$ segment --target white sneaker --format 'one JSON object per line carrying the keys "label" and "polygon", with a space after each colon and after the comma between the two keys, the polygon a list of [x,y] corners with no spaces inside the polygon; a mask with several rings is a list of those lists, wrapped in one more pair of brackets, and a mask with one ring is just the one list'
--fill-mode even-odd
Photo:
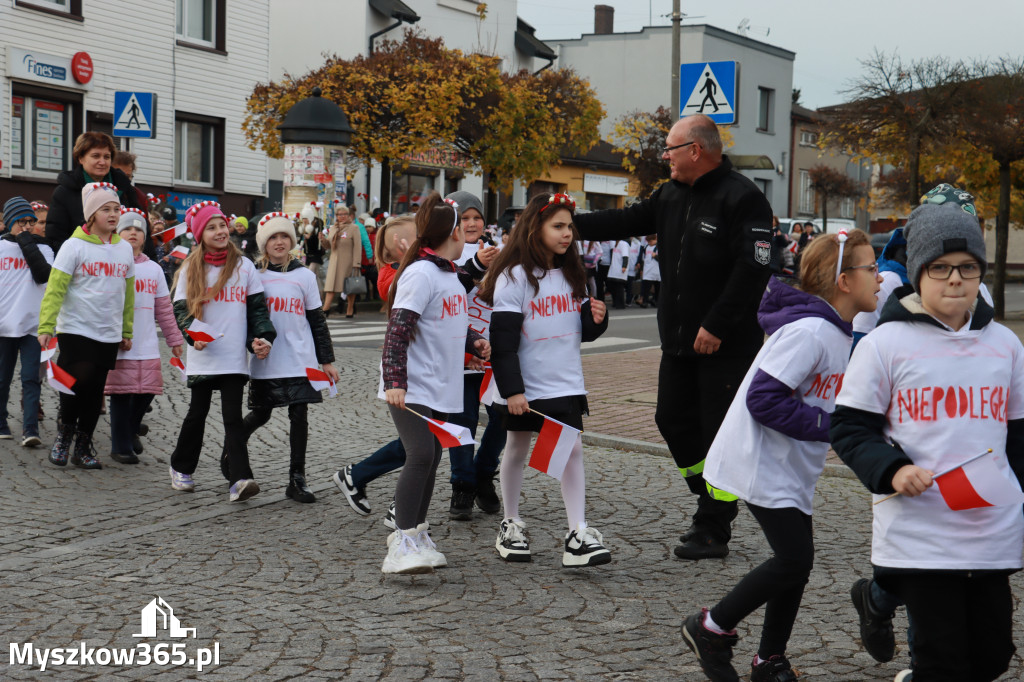
{"label": "white sneaker", "polygon": [[392,500],[383,519],[383,524],[388,528],[392,530],[397,530],[397,525],[395,519],[395,502]]}
{"label": "white sneaker", "polygon": [[447,567],[447,563],[445,555],[439,551],[429,534],[429,523],[425,522],[416,527],[416,532],[415,541],[421,553],[429,559],[433,568]]}
{"label": "white sneaker", "polygon": [[501,523],[495,546],[499,554],[504,560],[512,562],[531,562],[531,556],[528,539],[525,534],[525,525],[521,520],[505,519]]}
{"label": "white sneaker", "polygon": [[567,533],[565,540],[565,548],[562,561],[563,567],[581,567],[602,565],[611,562],[610,552],[603,545],[603,535],[594,528],[587,527],[581,530],[577,530]]}
{"label": "white sneaker", "polygon": [[909,682],[913,679],[912,674],[912,670],[906,669],[896,675],[893,682]]}
{"label": "white sneaker", "polygon": [[170,476],[172,483],[172,487],[174,490],[194,492],[194,482],[191,476],[174,470],[173,467],[169,467]]}
{"label": "white sneaker", "polygon": [[381,569],[384,574],[420,574],[433,572],[433,567],[429,558],[421,552],[414,538],[416,530],[411,528],[409,531],[395,530],[388,539],[388,552]]}

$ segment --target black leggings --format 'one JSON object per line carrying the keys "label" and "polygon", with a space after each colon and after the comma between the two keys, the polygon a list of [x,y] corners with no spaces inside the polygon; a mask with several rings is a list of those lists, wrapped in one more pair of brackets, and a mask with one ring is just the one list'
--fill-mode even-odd
{"label": "black leggings", "polygon": [[231,483],[244,479],[253,479],[244,436],[242,414],[242,391],[248,380],[247,375],[230,374],[209,377],[191,387],[191,402],[179,434],[176,447],[171,456],[171,465],[175,471],[190,475],[195,472],[202,449],[206,421],[214,390],[220,390],[225,439],[224,446],[227,453]]}
{"label": "black leggings", "polygon": [[58,340],[60,353],[56,364],[76,379],[73,387],[74,395],[60,393],[60,418],[63,425],[91,436],[95,429],[105,399],[104,392],[107,375],[116,360],[118,343],[101,343],[81,336],[70,334],[58,334]]}
{"label": "black leggings", "polygon": [[[306,403],[288,405],[288,409],[290,424],[289,434],[290,446],[290,472],[298,471],[304,473],[308,436],[308,421],[307,417],[308,407]],[[254,432],[269,421],[273,409],[261,407],[252,409],[243,420],[243,437],[246,443]]]}
{"label": "black leggings", "polygon": [[758,654],[762,659],[784,654],[813,564],[814,550],[813,546],[812,517],[794,508],[770,509],[747,503],[748,508],[761,526],[774,555],[747,574],[711,611],[711,617],[717,625],[726,630],[733,630],[739,622],[762,605],[766,605],[765,614]]}
{"label": "black leggings", "polygon": [[1016,649],[1013,640],[1013,600],[1007,573],[944,573],[923,571],[910,574],[878,574],[879,583],[902,599],[914,624],[913,667],[913,682],[989,682],[996,679],[1005,672]]}

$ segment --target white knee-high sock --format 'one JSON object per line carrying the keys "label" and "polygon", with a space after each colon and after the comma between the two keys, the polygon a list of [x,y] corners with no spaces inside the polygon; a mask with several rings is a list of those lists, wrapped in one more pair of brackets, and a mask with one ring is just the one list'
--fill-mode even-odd
{"label": "white knee-high sock", "polygon": [[585,477],[581,438],[578,437],[569,457],[561,479],[561,489],[570,531],[585,527]]}
{"label": "white knee-high sock", "polygon": [[500,465],[500,482],[502,491],[504,518],[519,518],[519,502],[524,472],[524,467],[528,458],[531,439],[533,434],[529,432],[508,431],[506,444]]}

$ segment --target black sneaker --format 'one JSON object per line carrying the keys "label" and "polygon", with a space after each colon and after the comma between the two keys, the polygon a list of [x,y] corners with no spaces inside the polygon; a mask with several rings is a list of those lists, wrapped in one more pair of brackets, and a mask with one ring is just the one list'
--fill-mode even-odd
{"label": "black sneaker", "polygon": [[499,554],[504,560],[512,562],[531,562],[531,557],[528,540],[525,534],[525,524],[521,521],[506,519],[501,522],[495,546]]}
{"label": "black sneaker", "polygon": [[457,481],[452,484],[452,495],[449,515],[451,520],[467,521],[472,519],[472,511],[476,493],[476,485]]}
{"label": "black sneaker", "polygon": [[133,435],[132,440],[132,449],[135,454],[143,454],[144,448],[139,435]]}
{"label": "black sneaker", "polygon": [[779,655],[775,655],[757,665],[752,665],[752,670],[750,678],[750,682],[796,682],[797,678],[791,667],[790,662],[783,656]]}
{"label": "black sneaker", "polygon": [[885,663],[892,660],[895,653],[895,640],[892,620],[893,614],[878,614],[873,607],[870,595],[871,580],[861,578],[852,585],[850,592],[851,599],[858,614],[861,639],[865,650],[877,661]]}
{"label": "black sneaker", "polygon": [[704,608],[699,612],[686,618],[681,628],[684,641],[695,654],[705,675],[713,682],[739,682],[739,676],[731,664],[732,650],[739,638],[734,632],[730,634],[718,634],[710,631],[704,625],[704,619],[708,609]]}
{"label": "black sneaker", "polygon": [[493,476],[478,480],[476,491],[476,505],[484,512],[490,514],[498,513],[501,509],[501,502],[498,496],[495,488]]}
{"label": "black sneaker", "polygon": [[119,463],[124,464],[138,464],[140,460],[135,453],[110,453],[110,458]]}
{"label": "black sneaker", "polygon": [[586,567],[606,564],[611,562],[610,551],[603,546],[603,535],[596,529],[588,526],[581,531],[575,530],[566,534],[562,562],[563,567],[569,568]]}
{"label": "black sneaker", "polygon": [[393,499],[389,505],[388,509],[382,521],[385,526],[393,531],[398,529],[397,526],[395,512],[395,502]]}
{"label": "black sneaker", "polygon": [[673,551],[677,558],[692,560],[699,560],[711,558],[722,558],[728,555],[728,544],[720,543],[701,533],[695,533],[680,545],[675,547]]}
{"label": "black sneaker", "polygon": [[371,513],[370,507],[366,501],[365,495],[363,491],[356,488],[351,477],[352,464],[334,473],[332,479],[336,485],[344,494],[350,506],[357,514],[365,516]]}

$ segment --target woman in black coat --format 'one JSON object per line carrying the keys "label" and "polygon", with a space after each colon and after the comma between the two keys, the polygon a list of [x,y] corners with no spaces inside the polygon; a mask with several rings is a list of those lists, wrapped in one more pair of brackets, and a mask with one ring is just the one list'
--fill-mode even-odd
{"label": "woman in black coat", "polygon": [[117,151],[113,139],[104,133],[88,131],[77,137],[73,151],[74,164],[72,169],[61,172],[57,181],[57,186],[52,195],[46,224],[45,235],[55,254],[76,228],[85,223],[81,198],[82,188],[88,183],[105,181],[115,185],[122,205],[148,211],[147,205],[139,205],[138,194],[125,173],[113,167],[112,162]]}

